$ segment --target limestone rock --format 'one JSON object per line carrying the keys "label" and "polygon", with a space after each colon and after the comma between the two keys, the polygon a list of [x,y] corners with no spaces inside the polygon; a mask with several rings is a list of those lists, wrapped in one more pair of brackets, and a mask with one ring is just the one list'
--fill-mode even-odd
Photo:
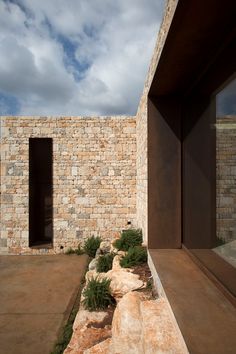
{"label": "limestone rock", "polygon": [[121,233],[116,233],[113,238],[111,243],[111,247],[110,251],[116,253],[118,252],[118,249],[114,246],[114,242],[118,239],[119,239],[121,235],[119,234]]}
{"label": "limestone rock", "polygon": [[110,350],[111,342],[111,338],[109,338],[103,341],[104,342],[99,343],[92,347],[84,351],[84,354],[112,354]]}
{"label": "limestone rock", "polygon": [[95,258],[98,258],[101,254],[102,256],[102,252],[100,248],[98,248],[95,255]]}
{"label": "limestone rock", "polygon": [[116,255],[113,259],[112,268],[112,270],[119,270],[123,268],[120,266],[120,261],[121,257],[120,255]]}
{"label": "limestone rock", "polygon": [[166,299],[163,298],[155,300],[144,300],[145,297],[140,293],[136,292],[130,292],[125,295],[118,304],[114,314],[112,325],[112,339],[109,349],[111,354],[171,354],[187,354],[188,351],[178,327],[177,326]]}
{"label": "limestone rock", "polygon": [[111,270],[106,273],[97,273],[96,270],[92,270],[87,272],[86,275],[86,283],[93,278],[102,279],[107,278],[111,280],[110,287],[112,296],[118,301],[122,296],[131,291],[140,289],[145,287],[146,285],[143,281],[139,279],[139,275],[135,274],[134,274],[128,269],[122,268],[117,265],[114,267],[116,268]]}
{"label": "limestone rock", "polygon": [[114,257],[112,266],[112,270],[118,270],[122,269],[126,271],[130,271],[131,270],[127,268],[123,268],[120,266],[120,262],[121,258],[125,255],[125,252],[123,251],[119,251],[117,255]]}
{"label": "limestone rock", "polygon": [[99,250],[100,249],[102,253],[103,254],[109,253],[111,249],[111,245],[109,241],[102,241],[100,244]]}
{"label": "limestone rock", "polygon": [[75,331],[79,328],[85,326],[90,323],[95,322],[102,322],[107,315],[108,314],[104,311],[101,312],[84,310],[79,310],[79,311],[76,316],[73,326],[73,330]]}
{"label": "limestone rock", "polygon": [[108,315],[106,312],[91,312],[84,310],[80,310],[77,315],[73,327],[73,333],[70,342],[64,352],[64,354],[82,354],[85,350],[94,346],[99,342],[103,341],[111,336],[111,326],[104,326],[102,323]]}
{"label": "limestone rock", "polygon": [[91,262],[90,262],[88,267],[90,271],[92,270],[96,270],[98,260],[99,259],[95,258],[94,259],[93,258]]}
{"label": "limestone rock", "polygon": [[141,318],[140,303],[139,294],[136,292],[128,292],[122,299],[118,304],[116,309],[114,313],[112,325],[112,340],[111,347],[112,353],[123,354],[121,353],[132,354],[139,354],[143,353],[142,336],[141,338],[142,330]]}
{"label": "limestone rock", "polygon": [[133,290],[141,289],[141,288],[145,287],[145,283],[139,279],[139,275],[128,272],[128,271],[121,268],[119,271],[119,269],[111,270],[106,273],[102,273],[108,278],[112,280],[110,286],[112,295],[114,296],[117,301],[120,297]]}

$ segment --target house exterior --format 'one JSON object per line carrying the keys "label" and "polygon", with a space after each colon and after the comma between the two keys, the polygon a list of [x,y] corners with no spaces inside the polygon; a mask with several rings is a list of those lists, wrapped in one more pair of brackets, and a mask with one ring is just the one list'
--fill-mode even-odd
{"label": "house exterior", "polygon": [[[63,252],[69,247],[77,247],[78,243],[82,244],[87,237],[100,235],[104,239],[109,239],[115,235],[130,222],[135,226],[136,214],[136,122],[134,117],[2,117],[1,169],[1,222],[2,226],[1,237],[1,253],[16,254],[51,254]],[[49,156],[51,154],[51,182],[46,175],[46,184],[50,190],[44,191],[45,184],[38,174],[47,174],[44,170],[46,163],[50,165]],[[47,139],[51,139],[51,151],[46,150],[42,156]],[[43,168],[37,170],[38,165]],[[39,230],[41,223],[43,230]]]}
{"label": "house exterior", "polygon": [[[2,117],[1,174],[1,229],[0,249],[3,254],[23,254],[60,253],[66,248],[75,246],[89,236],[99,234],[105,239],[110,239],[129,225],[142,228],[149,251],[149,263],[160,294],[167,297],[190,353],[235,353],[236,343],[236,268],[236,191],[235,187],[236,175],[235,153],[236,149],[236,91],[235,87],[236,55],[236,32],[235,28],[236,4],[233,0],[227,2],[208,0],[168,0],[166,10],[136,117]],[[39,148],[32,148],[35,138],[51,139],[51,167],[49,199],[51,198],[52,234],[48,247],[42,247],[29,237],[31,225],[29,220],[30,198],[38,187],[32,181],[38,169],[31,166],[30,159]]]}

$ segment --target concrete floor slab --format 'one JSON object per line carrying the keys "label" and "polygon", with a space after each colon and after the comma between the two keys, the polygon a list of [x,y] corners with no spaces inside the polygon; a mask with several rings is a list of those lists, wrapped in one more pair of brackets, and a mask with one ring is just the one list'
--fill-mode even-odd
{"label": "concrete floor slab", "polygon": [[50,353],[57,338],[60,329],[67,319],[71,310],[80,286],[80,282],[85,270],[87,262],[87,256],[81,256],[73,255],[69,256],[63,255],[56,255],[52,256],[0,256],[0,354],[45,354]]}
{"label": "concrete floor slab", "polygon": [[173,311],[190,353],[193,354],[236,354],[236,309],[211,281],[182,249],[172,249],[168,250],[160,249],[158,250],[149,250],[153,262]]}

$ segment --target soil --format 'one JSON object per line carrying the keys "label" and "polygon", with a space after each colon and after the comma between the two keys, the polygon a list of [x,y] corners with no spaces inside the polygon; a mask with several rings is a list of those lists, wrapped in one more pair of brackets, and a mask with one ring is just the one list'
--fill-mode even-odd
{"label": "soil", "polygon": [[140,289],[136,291],[143,293],[144,300],[149,300],[156,299],[158,296],[155,290],[154,290],[152,274],[147,263],[146,263],[134,267],[132,271],[134,274],[138,274],[141,280],[147,284],[146,288]]}
{"label": "soil", "polygon": [[134,274],[138,274],[140,277],[140,278],[143,282],[147,282],[152,277],[151,272],[147,263],[143,264],[136,266],[133,268],[133,272]]}

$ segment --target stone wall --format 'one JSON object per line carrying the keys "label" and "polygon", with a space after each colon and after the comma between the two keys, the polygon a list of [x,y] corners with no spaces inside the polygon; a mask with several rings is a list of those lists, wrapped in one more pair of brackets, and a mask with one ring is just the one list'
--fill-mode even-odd
{"label": "stone wall", "polygon": [[37,253],[41,251],[28,247],[28,212],[29,198],[28,194],[29,174],[28,170],[29,166],[29,137],[44,137],[53,138],[53,214],[54,248],[46,252],[55,253],[60,252],[60,247],[75,247],[87,237],[93,235],[99,235],[105,239],[110,239],[114,233],[126,227],[128,219],[135,227],[136,217],[136,122],[135,117],[85,117],[1,117],[2,140],[1,145],[1,229],[0,248],[1,252],[17,254],[26,253]]}
{"label": "stone wall", "polygon": [[217,212],[216,221],[217,237],[227,242],[231,241],[236,239],[236,116],[228,116],[221,118],[217,118],[216,141],[216,196]]}

